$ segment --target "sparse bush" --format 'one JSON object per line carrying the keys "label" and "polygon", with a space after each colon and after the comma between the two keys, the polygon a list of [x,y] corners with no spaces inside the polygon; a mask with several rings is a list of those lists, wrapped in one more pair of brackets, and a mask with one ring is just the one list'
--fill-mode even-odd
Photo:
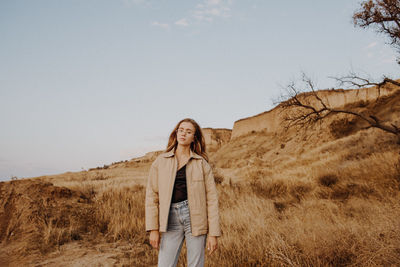
{"label": "sparse bush", "polygon": [[312,189],[311,185],[299,182],[298,183],[290,187],[290,195],[299,202],[305,197],[307,193],[309,193]]}
{"label": "sparse bush", "polygon": [[85,183],[81,186],[80,190],[84,195],[88,197],[88,199],[92,199],[96,194],[96,192],[93,184],[91,183]]}
{"label": "sparse bush", "polygon": [[90,180],[96,180],[94,181],[99,180],[106,180],[110,178],[107,176],[102,172],[97,172],[93,178]]}
{"label": "sparse bush", "polygon": [[288,194],[288,189],[287,184],[282,181],[279,180],[275,181],[266,181],[264,182],[259,179],[252,179],[249,184],[252,191],[253,192],[257,195],[264,198],[269,199],[273,199],[279,197],[284,197]]}
{"label": "sparse bush", "polygon": [[362,100],[357,103],[358,105],[358,107],[367,107],[369,105],[369,101],[367,99],[366,101]]}
{"label": "sparse bush", "polygon": [[338,177],[334,174],[326,174],[328,175],[324,175],[320,177],[319,176],[318,182],[319,180],[319,184],[324,185],[322,186],[330,187],[334,185],[338,182]]}
{"label": "sparse bush", "polygon": [[273,202],[274,206],[274,207],[278,212],[282,212],[286,209],[287,205],[286,203],[282,202]]}
{"label": "sparse bush", "polygon": [[214,175],[214,179],[216,184],[221,184],[224,180],[224,178],[222,174],[218,172],[217,171]]}
{"label": "sparse bush", "polygon": [[338,186],[334,188],[331,194],[331,198],[333,199],[340,200],[346,200],[351,197],[357,197],[365,199],[369,198],[369,197],[375,193],[374,189],[366,185],[362,185],[353,183],[349,183],[344,186]]}
{"label": "sparse bush", "polygon": [[341,119],[334,120],[329,126],[330,131],[333,137],[337,138],[338,139],[347,136],[356,132],[356,119],[341,118]]}

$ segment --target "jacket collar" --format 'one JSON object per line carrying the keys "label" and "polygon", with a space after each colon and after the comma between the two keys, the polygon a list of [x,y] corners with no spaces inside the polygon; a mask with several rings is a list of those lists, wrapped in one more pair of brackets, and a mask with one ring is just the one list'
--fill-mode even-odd
{"label": "jacket collar", "polygon": [[[169,151],[164,153],[163,156],[166,157],[170,157],[175,155],[175,148]],[[193,157],[194,158],[201,159],[202,157],[196,153],[194,152],[190,149],[190,154],[189,159]]]}

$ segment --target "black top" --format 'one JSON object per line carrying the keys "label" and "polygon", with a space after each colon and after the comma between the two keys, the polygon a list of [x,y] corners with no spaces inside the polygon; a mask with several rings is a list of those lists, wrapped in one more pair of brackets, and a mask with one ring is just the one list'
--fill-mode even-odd
{"label": "black top", "polygon": [[172,198],[171,202],[174,203],[186,200],[187,198],[186,176],[186,175],[186,164],[177,171],[174,186],[173,191]]}

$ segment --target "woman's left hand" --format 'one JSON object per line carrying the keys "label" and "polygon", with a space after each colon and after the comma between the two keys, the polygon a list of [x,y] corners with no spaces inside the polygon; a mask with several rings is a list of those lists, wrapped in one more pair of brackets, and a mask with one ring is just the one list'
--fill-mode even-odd
{"label": "woman's left hand", "polygon": [[208,236],[207,247],[208,252],[209,250],[209,255],[213,253],[218,247],[218,243],[217,238],[216,236]]}

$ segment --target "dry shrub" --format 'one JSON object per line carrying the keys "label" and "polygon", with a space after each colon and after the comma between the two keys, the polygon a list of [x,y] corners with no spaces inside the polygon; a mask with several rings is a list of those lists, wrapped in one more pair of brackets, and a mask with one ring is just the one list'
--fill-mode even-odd
{"label": "dry shrub", "polygon": [[334,200],[345,201],[353,197],[364,199],[367,199],[373,197],[377,199],[382,200],[382,195],[374,188],[370,185],[366,184],[349,182],[343,183],[337,183],[337,175],[325,175],[320,177],[319,182],[323,187],[318,189],[317,193],[318,197],[324,199],[330,199]]}
{"label": "dry shrub", "polygon": [[287,207],[287,203],[283,202],[273,202],[274,206],[275,209],[279,212],[283,212]]}
{"label": "dry shrub", "polygon": [[80,190],[84,195],[88,196],[89,199],[93,199],[95,197],[96,193],[94,184],[91,182],[85,182],[87,183],[83,183],[79,186],[74,189],[76,190]]}
{"label": "dry shrub", "polygon": [[357,120],[355,119],[350,119],[346,117],[334,120],[329,126],[330,132],[333,137],[338,139],[349,135],[355,133],[357,129],[356,126]]}
{"label": "dry shrub", "polygon": [[249,183],[250,190],[257,196],[267,199],[289,199],[298,202],[305,198],[307,194],[311,192],[313,188],[312,185],[301,181],[294,181],[279,179],[259,179],[253,178]]}
{"label": "dry shrub", "polygon": [[349,183],[344,186],[338,186],[334,188],[333,189],[330,196],[332,199],[345,200],[351,197],[368,198],[375,193],[375,190],[367,185],[364,185],[352,183]]}
{"label": "dry shrub", "polygon": [[257,195],[258,196],[268,199],[272,199],[280,197],[285,197],[288,193],[288,189],[287,185],[284,181],[280,180],[272,181],[268,181],[268,182],[260,180],[252,180],[249,185],[253,193]]}
{"label": "dry shrub", "polygon": [[99,181],[104,180],[106,180],[110,178],[102,172],[98,172],[100,173],[96,173],[94,177],[91,178],[91,180],[96,180],[94,181],[99,180],[101,180]]}
{"label": "dry shrub", "polygon": [[299,202],[300,201],[306,197],[306,195],[312,191],[313,187],[312,185],[299,181],[298,181],[293,185],[291,186],[290,190],[290,194],[293,198]]}
{"label": "dry shrub", "polygon": [[[367,107],[370,103],[370,101],[368,100],[359,100],[359,101],[351,103],[346,104],[344,107],[344,108],[349,109],[359,108],[362,107],[360,108]],[[382,98],[384,98],[383,96]]]}
{"label": "dry shrub", "polygon": [[216,184],[220,184],[223,183],[224,179],[224,177],[220,171],[216,168],[215,168],[213,173],[214,175],[214,179]]}
{"label": "dry shrub", "polygon": [[320,184],[324,186],[329,187],[330,187],[334,185],[338,182],[338,177],[334,174],[327,174],[318,178],[319,185]]}
{"label": "dry shrub", "polygon": [[70,217],[68,220],[71,223],[67,226],[60,226],[57,221],[58,220],[53,220],[45,227],[43,235],[43,240],[44,242],[42,248],[42,252],[46,252],[50,248],[58,247],[63,244],[74,240],[81,240],[82,236],[81,225],[77,224],[74,219]]}

